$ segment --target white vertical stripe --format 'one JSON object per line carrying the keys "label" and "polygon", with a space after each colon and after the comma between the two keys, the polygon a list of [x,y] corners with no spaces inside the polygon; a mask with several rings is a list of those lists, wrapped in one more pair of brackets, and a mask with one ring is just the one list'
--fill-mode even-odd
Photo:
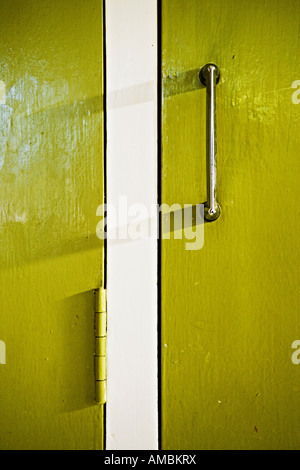
{"label": "white vertical stripe", "polygon": [[[107,450],[144,449],[154,450],[158,448],[157,361],[157,237],[145,239],[131,240],[114,240],[107,238],[107,291],[108,325],[107,364],[108,372],[107,399],[106,446]],[[107,203],[118,209],[120,197],[126,197],[128,206],[135,203],[143,204],[151,216],[151,207],[157,203],[157,2],[153,0],[106,0],[107,85]],[[112,211],[108,211],[108,227],[115,225]],[[155,217],[154,234],[159,229]],[[118,218],[117,226],[123,224]]]}

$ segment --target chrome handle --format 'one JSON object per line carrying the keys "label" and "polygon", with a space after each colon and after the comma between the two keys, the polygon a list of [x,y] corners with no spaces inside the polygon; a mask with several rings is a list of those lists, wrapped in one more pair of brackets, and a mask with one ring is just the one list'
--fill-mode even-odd
{"label": "chrome handle", "polygon": [[199,76],[202,83],[206,86],[207,94],[207,106],[206,143],[207,151],[206,149],[207,161],[207,201],[204,208],[204,218],[208,221],[214,221],[220,216],[221,210],[219,205],[217,202],[217,148],[216,125],[216,86],[219,80],[220,72],[218,66],[212,63],[209,63],[201,68]]}

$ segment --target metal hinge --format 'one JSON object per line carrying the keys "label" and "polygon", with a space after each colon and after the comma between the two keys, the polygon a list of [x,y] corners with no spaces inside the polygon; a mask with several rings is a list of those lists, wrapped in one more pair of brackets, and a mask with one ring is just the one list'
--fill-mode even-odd
{"label": "metal hinge", "polygon": [[95,402],[98,404],[106,404],[106,349],[107,327],[106,298],[106,289],[99,288],[95,292],[95,316],[94,320],[95,340],[94,366],[95,374]]}

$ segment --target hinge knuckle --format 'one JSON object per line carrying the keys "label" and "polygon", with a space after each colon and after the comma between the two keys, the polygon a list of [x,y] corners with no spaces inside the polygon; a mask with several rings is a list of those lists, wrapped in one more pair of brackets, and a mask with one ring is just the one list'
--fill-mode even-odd
{"label": "hinge knuckle", "polygon": [[95,312],[100,312],[98,313],[106,312],[106,289],[97,289],[95,293]]}
{"label": "hinge knuckle", "polygon": [[107,323],[106,312],[100,312],[102,313],[96,312],[95,313],[95,336],[97,337],[106,336],[106,325]]}
{"label": "hinge knuckle", "polygon": [[101,381],[106,380],[106,356],[95,356],[95,380],[97,381]]}
{"label": "hinge knuckle", "polygon": [[98,356],[106,356],[106,336],[102,337],[96,337],[95,340],[95,355]]}
{"label": "hinge knuckle", "polygon": [[105,404],[106,402],[106,380],[102,381],[96,381],[95,384],[95,400],[97,404]]}

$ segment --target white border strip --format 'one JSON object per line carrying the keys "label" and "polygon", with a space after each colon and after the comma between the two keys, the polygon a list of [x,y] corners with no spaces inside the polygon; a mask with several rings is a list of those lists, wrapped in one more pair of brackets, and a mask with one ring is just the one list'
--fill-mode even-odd
{"label": "white border strip", "polygon": [[[157,236],[151,239],[129,240],[107,240],[107,306],[108,310],[107,377],[107,395],[106,448],[110,450],[158,450],[157,309]],[[128,207],[136,203],[143,204],[148,210],[157,204],[157,2],[153,0],[106,0],[107,105],[107,203],[118,209],[121,198],[127,197]],[[115,224],[112,212],[108,208],[107,229]],[[153,232],[159,231],[156,220]]]}

